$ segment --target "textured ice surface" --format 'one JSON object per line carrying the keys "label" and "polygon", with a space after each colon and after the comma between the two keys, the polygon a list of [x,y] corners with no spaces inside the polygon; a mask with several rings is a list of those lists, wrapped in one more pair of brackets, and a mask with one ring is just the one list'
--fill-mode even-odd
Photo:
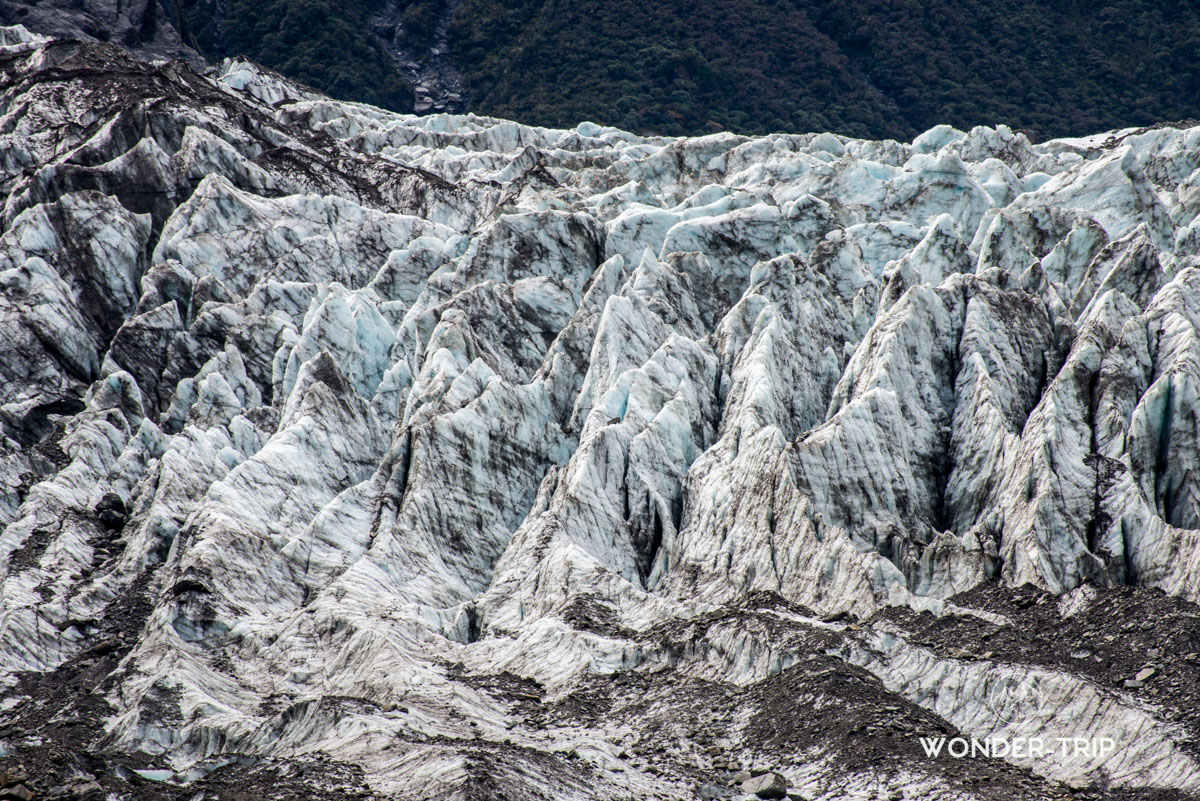
{"label": "textured ice surface", "polygon": [[[46,699],[94,674],[75,745],[186,795],[223,775],[275,776],[265,793],[359,791],[401,798],[696,798],[724,791],[737,767],[778,769],[803,798],[1044,798],[1072,785],[1200,793],[1196,602],[1200,600],[1200,129],[1165,128],[1036,145],[1006,129],[932,130],[911,143],[854,141],[830,134],[648,138],[586,123],[565,132],[470,116],[411,117],[324,99],[242,61],[201,78],[177,63],[147,67],[110,46],[44,42],[11,30],[0,37],[0,151],[5,199],[0,247],[0,677],[14,722],[0,732],[3,750],[48,760]],[[1115,756],[957,762],[919,758],[919,733],[1115,738]],[[89,766],[83,773],[128,796],[130,770]],[[1039,687],[1036,702],[996,694],[1012,684]],[[1155,655],[1136,650],[1159,635],[1175,639]],[[1126,684],[1149,660],[1161,678]]]}

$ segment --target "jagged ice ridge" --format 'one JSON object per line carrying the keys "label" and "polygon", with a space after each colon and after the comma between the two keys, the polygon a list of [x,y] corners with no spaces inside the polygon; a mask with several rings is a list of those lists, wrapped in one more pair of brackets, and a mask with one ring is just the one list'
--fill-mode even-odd
{"label": "jagged ice ridge", "polygon": [[[1200,128],[1165,127],[1035,144],[1005,128],[933,129],[909,144],[818,135],[642,137],[588,123],[558,131],[468,115],[407,116],[329,100],[243,61],[200,75],[179,62],[142,64],[110,45],[44,40],[17,28],[0,31],[0,163],[4,200],[0,253],[0,682],[0,757],[67,759],[55,725],[83,732],[77,748],[110,761],[71,763],[109,791],[191,795],[222,775],[269,776],[276,791],[356,789],[394,798],[721,798],[735,768],[770,766],[803,798],[1046,798],[1073,786],[1200,794],[1200,717],[1190,678],[1142,697],[1123,669],[1121,609],[1154,609],[1154,624],[1195,639],[1200,588]],[[917,732],[1116,737],[1115,756],[960,763],[918,759]],[[1038,652],[1029,621],[1089,638]],[[1197,669],[1181,644],[1154,657],[1160,675]],[[86,674],[96,679],[59,712],[41,702]]]}

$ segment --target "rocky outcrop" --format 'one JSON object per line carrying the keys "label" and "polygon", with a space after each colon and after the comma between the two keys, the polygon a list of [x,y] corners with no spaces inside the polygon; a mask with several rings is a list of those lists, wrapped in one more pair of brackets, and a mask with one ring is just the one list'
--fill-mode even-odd
{"label": "rocky outcrop", "polygon": [[[827,134],[651,139],[588,124],[563,132],[473,116],[407,116],[328,100],[239,61],[203,78],[178,63],[138,63],[114,45],[49,42],[9,29],[0,48],[3,229],[0,233],[0,688],[0,753],[37,793],[190,797],[615,798],[714,798],[745,791],[806,798],[1042,799],[1089,788],[1107,798],[1199,795],[1200,497],[1195,410],[1200,372],[1200,129],[1165,128],[1035,145],[1005,129],[932,130],[912,143],[855,141]],[[1044,738],[1049,753],[970,758],[926,751],[921,738]],[[1092,749],[1058,751],[1058,737]]]}
{"label": "rocky outcrop", "polygon": [[171,0],[88,0],[82,3],[71,0],[40,0],[33,2],[18,0],[0,0],[0,25],[19,26],[45,36],[118,44],[145,59],[183,59],[196,68],[204,67],[204,59],[180,34],[179,6]]}
{"label": "rocky outcrop", "polygon": [[451,17],[459,5],[459,0],[432,0],[422,3],[403,3],[398,0],[384,0],[370,18],[371,31],[384,50],[391,55],[404,82],[414,90],[413,110],[418,113],[459,112],[465,110],[466,91],[462,77],[451,56],[451,46],[448,33]]}

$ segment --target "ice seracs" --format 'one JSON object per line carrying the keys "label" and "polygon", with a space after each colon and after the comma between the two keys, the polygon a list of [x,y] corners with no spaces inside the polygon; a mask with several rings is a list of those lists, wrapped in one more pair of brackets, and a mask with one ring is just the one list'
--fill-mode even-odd
{"label": "ice seracs", "polygon": [[[1200,128],[1165,127],[1035,145],[1007,128],[933,129],[910,144],[810,135],[643,137],[589,123],[561,132],[468,115],[405,116],[325,99],[241,60],[200,76],[178,63],[143,65],[111,45],[52,42],[9,28],[0,35],[0,151],[5,199],[0,246],[0,683],[13,724],[0,730],[0,750],[52,774],[62,764],[129,798],[134,767],[184,792],[220,792],[233,780],[277,795],[358,791],[399,798],[693,798],[752,768],[801,797],[1048,798],[1062,781],[1121,791],[1200,792],[1195,648],[1166,652],[1141,688],[1126,687],[1139,637],[1193,638],[1200,591],[1200,222]],[[918,759],[919,732],[1116,738],[1109,761]],[[1015,681],[1042,688],[1038,705],[996,695]],[[73,740],[45,710],[65,703]],[[89,695],[46,701],[85,684]]]}

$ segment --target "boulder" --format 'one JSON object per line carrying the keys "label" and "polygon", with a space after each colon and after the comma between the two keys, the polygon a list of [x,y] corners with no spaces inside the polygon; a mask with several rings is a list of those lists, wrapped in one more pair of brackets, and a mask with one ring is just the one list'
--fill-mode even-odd
{"label": "boulder", "polygon": [[741,782],[741,788],[744,792],[753,794],[759,798],[766,799],[784,799],[787,795],[788,783],[784,776],[776,772],[768,772]]}

